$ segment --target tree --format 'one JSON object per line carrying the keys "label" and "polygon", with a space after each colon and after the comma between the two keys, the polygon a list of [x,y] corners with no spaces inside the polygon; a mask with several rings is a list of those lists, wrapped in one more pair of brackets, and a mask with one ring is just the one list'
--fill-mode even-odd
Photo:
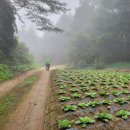
{"label": "tree", "polygon": [[12,49],[10,54],[12,58],[11,58],[13,65],[14,65],[17,66],[15,65],[26,64],[31,64],[33,60],[32,56],[29,54],[29,52],[28,48],[26,48],[25,44],[20,42],[19,41],[16,37],[15,41],[16,43],[16,47],[13,49]]}
{"label": "tree", "polygon": [[12,47],[13,48],[15,46],[14,41],[15,24],[15,20],[13,7],[12,7],[10,2],[7,0],[0,0],[0,48],[1,54],[2,52],[4,56],[5,55],[9,56],[9,53]]}
{"label": "tree", "polygon": [[[35,23],[38,28],[38,29],[42,30],[51,31],[60,31],[62,30],[54,26],[50,19],[47,16],[51,14],[56,14],[58,13],[67,11],[66,6],[66,4],[61,2],[58,0],[0,0],[0,52],[3,59],[3,54],[5,57],[5,59],[11,59],[10,57],[10,53],[12,49],[13,49],[17,46],[15,41],[14,34],[16,30],[15,17],[16,15],[20,17],[18,18],[21,19],[21,18],[19,15],[19,11],[21,10],[25,10],[26,12],[26,17],[32,21],[34,23]],[[1,58],[0,60],[1,62]]]}
{"label": "tree", "polygon": [[84,34],[80,33],[82,34],[76,34],[74,37],[69,49],[69,61],[75,65],[83,63],[85,66],[85,64],[89,64],[94,63],[94,61],[99,55],[99,53],[96,44],[97,46],[97,41],[93,38],[92,37],[87,35],[88,34]]}
{"label": "tree", "polygon": [[34,23],[35,23],[39,30],[54,31],[60,31],[62,30],[54,26],[50,19],[46,16],[53,14],[58,14],[58,13],[67,11],[66,6],[66,4],[62,2],[61,2],[58,0],[12,0],[12,4],[15,9],[16,13],[16,14],[20,15],[18,14],[19,10],[24,9],[26,12],[26,17],[32,21]]}
{"label": "tree", "polygon": [[[71,47],[69,51],[69,55],[71,62],[75,63],[76,65],[80,60],[83,61],[87,61],[91,63],[95,61],[101,57],[107,61],[107,63],[120,62],[126,62],[130,61],[130,14],[130,1],[128,0],[108,0],[110,1],[102,0],[80,0],[80,7],[76,9],[76,13],[72,24],[71,39],[73,39],[71,43]],[[75,34],[81,34],[77,36]],[[82,39],[87,39],[85,40]],[[92,55],[95,54],[94,56]]]}

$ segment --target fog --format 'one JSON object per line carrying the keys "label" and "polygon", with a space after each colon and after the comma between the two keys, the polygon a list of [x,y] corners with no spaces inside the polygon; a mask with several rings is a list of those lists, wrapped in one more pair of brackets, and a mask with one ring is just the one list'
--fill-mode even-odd
{"label": "fog", "polygon": [[129,15],[130,10],[129,6],[129,1],[125,2],[120,0],[110,1],[109,2],[101,0],[78,0],[80,1],[72,0],[63,0],[68,3],[68,9],[72,9],[66,13],[64,13],[57,15],[52,15],[48,17],[54,22],[56,26],[64,30],[65,31],[61,33],[49,32],[43,32],[37,31],[35,26],[28,21],[24,22],[26,23],[24,28],[19,27],[19,35],[20,39],[24,42],[29,49],[31,54],[33,55],[38,62],[43,63],[45,59],[49,58],[53,64],[61,64],[70,63],[77,66],[84,67],[88,64],[101,64],[101,65],[118,62],[129,62],[130,60],[129,33]]}
{"label": "fog", "polygon": [[[63,13],[49,16],[49,17],[53,22],[55,24],[59,27],[65,31],[62,33],[58,33],[52,32],[54,33],[42,31],[37,30],[36,26],[29,21],[30,20],[24,19],[24,13],[26,12],[22,11],[20,12],[22,17],[23,18],[25,22],[23,23],[20,22],[18,18],[17,20],[18,30],[18,35],[20,40],[25,43],[25,44],[29,49],[30,52],[38,62],[43,63],[46,58],[47,58],[51,59],[53,63],[65,63],[66,57],[66,49],[67,39],[64,38],[64,36],[69,28],[70,25],[69,25],[72,20],[71,16],[70,19],[70,23],[67,19],[66,15],[73,15],[75,14],[75,10],[79,5],[79,1],[77,0],[61,0],[67,3],[67,8],[70,10],[65,13],[65,14]],[[57,39],[61,37],[64,39]],[[62,19],[66,20],[64,21],[60,20]],[[64,40],[64,44],[59,42],[63,42]],[[67,23],[67,21],[68,22],[68,26]]]}

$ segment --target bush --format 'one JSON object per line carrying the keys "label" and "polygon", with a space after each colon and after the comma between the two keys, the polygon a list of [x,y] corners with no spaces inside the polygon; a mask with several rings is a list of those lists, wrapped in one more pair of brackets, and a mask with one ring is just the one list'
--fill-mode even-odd
{"label": "bush", "polygon": [[103,57],[98,57],[100,58],[95,59],[95,69],[104,69],[106,67],[105,60]]}
{"label": "bush", "polygon": [[15,76],[16,76],[25,72],[29,71],[33,69],[39,68],[40,66],[36,64],[32,64],[34,63],[30,64],[22,64],[11,66],[9,67],[14,77]]}
{"label": "bush", "polygon": [[0,81],[6,80],[12,77],[11,71],[9,69],[7,65],[1,64],[0,65]]}
{"label": "bush", "polygon": [[[4,80],[10,78],[11,75],[12,77],[13,77],[23,73],[24,72],[34,69],[39,67],[39,65],[35,63],[34,59],[33,58],[29,52],[28,48],[25,45],[25,44],[19,41],[18,38],[15,38],[14,43],[15,46],[12,47],[8,53],[8,56],[5,52],[4,54],[3,51],[0,47],[0,65],[1,63],[0,70],[0,80]],[[11,74],[12,72],[12,75]]]}

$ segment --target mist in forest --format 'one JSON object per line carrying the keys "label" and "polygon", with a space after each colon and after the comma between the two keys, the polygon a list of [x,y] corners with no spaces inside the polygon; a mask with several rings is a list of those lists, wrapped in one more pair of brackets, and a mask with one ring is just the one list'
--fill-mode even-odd
{"label": "mist in forest", "polygon": [[33,26],[29,26],[31,27],[27,29],[23,29],[19,31],[19,36],[21,41],[29,48],[30,52],[38,62],[42,63],[47,59],[49,58],[53,63],[54,64],[62,64],[66,62],[67,58],[67,49],[69,40],[67,36],[70,30],[70,28],[69,28],[72,22],[73,16],[72,18],[72,14],[63,14],[60,18],[56,24],[56,26],[61,27],[59,28],[63,29],[63,32],[57,32],[59,33],[53,32],[44,32],[43,36],[39,36],[34,27]]}
{"label": "mist in forest", "polygon": [[79,1],[77,0],[62,0],[62,1],[67,3],[68,12],[50,16],[49,16],[52,21],[53,21],[55,25],[63,30],[63,32],[57,32],[59,33],[53,32],[38,31],[36,28],[30,21],[26,20],[27,21],[23,24],[19,22],[21,21],[17,21],[19,30],[18,34],[19,38],[29,49],[30,53],[34,56],[35,60],[41,63],[42,63],[47,59],[49,58],[52,62],[54,64],[62,64],[66,63],[67,59],[67,50],[69,41],[68,36],[67,36],[70,30],[70,27],[72,23],[73,17],[75,13],[76,8],[79,6]]}
{"label": "mist in forest", "polygon": [[129,35],[130,27],[129,22],[130,24],[130,4],[129,0],[121,1],[123,0],[112,0],[108,1],[100,0],[80,0],[75,3],[74,4],[74,0],[68,0],[67,2],[69,6],[68,6],[71,10],[58,16],[52,16],[52,20],[54,21],[57,26],[65,31],[61,33],[49,32],[44,32],[42,35],[36,31],[35,27],[31,26],[27,29],[21,29],[19,32],[20,39],[28,46],[30,51],[33,55],[37,61],[43,63],[46,58],[51,59],[52,63],[57,64],[62,64],[69,63],[80,66],[84,67],[88,64],[99,64],[103,65],[112,63],[121,62],[130,62],[130,42],[129,44],[130,39]]}

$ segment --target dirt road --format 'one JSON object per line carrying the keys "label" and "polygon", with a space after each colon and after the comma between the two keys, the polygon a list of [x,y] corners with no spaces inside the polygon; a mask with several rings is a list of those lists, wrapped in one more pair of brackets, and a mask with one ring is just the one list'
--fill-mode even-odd
{"label": "dirt road", "polygon": [[23,101],[18,107],[16,111],[10,116],[10,120],[8,126],[7,124],[6,130],[43,130],[44,118],[46,107],[46,101],[49,91],[48,87],[49,83],[50,72],[48,72],[42,71],[41,74],[39,81],[36,82],[32,88],[32,89],[28,95],[26,95],[25,99]]}
{"label": "dirt road", "polygon": [[4,82],[0,84],[0,97],[3,96],[3,95],[14,87],[25,79],[29,76],[30,76],[37,72],[42,71],[40,69],[38,70],[33,70],[19,76],[10,80]]}

